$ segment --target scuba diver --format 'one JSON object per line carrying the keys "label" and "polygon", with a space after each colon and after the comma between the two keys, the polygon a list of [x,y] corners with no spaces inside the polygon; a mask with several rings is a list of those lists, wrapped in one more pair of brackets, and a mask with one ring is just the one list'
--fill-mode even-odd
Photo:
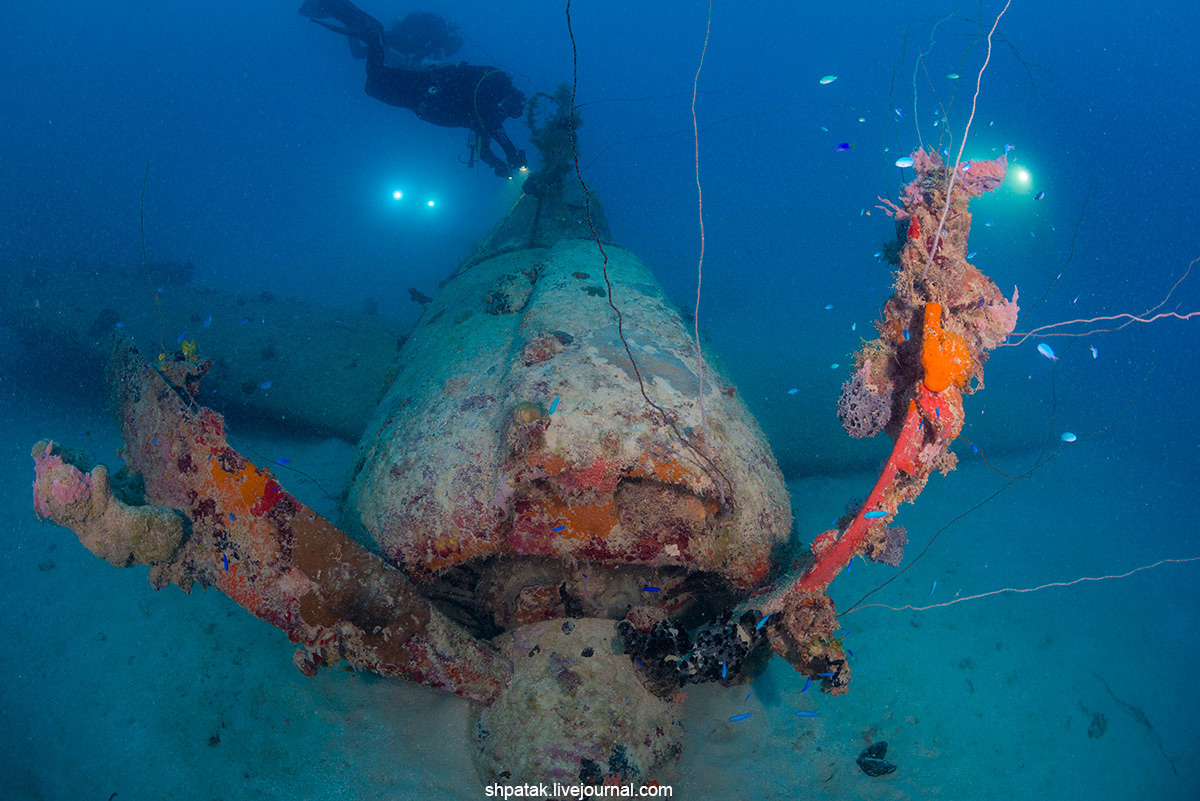
{"label": "scuba diver", "polygon": [[[435,61],[455,54],[463,41],[439,15],[427,12],[414,12],[385,30],[382,23],[346,0],[306,0],[298,13],[327,28],[348,38],[353,56],[366,59],[366,94],[388,104],[412,110],[421,119],[439,126],[469,129],[471,156],[467,166],[473,166],[476,155],[500,177],[508,177],[526,165],[525,151],[517,149],[502,127],[506,119],[521,117],[527,97],[513,85],[511,77],[499,68],[461,63],[452,66]],[[503,150],[503,161],[491,149],[492,140]],[[325,18],[335,18],[343,27],[320,21]]]}

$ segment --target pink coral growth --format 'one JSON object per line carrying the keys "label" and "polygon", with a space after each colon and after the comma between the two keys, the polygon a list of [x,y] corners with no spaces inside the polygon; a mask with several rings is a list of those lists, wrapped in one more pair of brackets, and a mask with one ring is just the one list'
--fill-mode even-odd
{"label": "pink coral growth", "polygon": [[[984,160],[959,163],[956,168],[955,187],[969,198],[992,191],[1003,183],[1007,170],[1007,159],[1004,154],[994,160]],[[923,198],[920,188],[920,178],[928,178],[936,171],[945,169],[945,165],[940,156],[935,152],[919,149],[913,152],[913,167],[920,177],[905,187],[903,202],[905,206],[911,208],[913,204],[922,202]]]}
{"label": "pink coral growth", "polygon": [[898,214],[896,219],[905,219],[911,215],[912,210],[924,204],[924,195],[920,185],[920,179],[915,179],[905,186],[902,195],[901,201],[908,210],[905,218],[901,218]]}
{"label": "pink coral growth", "polygon": [[958,170],[959,174],[956,185],[962,192],[971,197],[990,192],[1000,186],[1006,176],[1007,166],[1007,159],[1005,154],[994,160],[971,162],[959,165]]}
{"label": "pink coral growth", "polygon": [[912,153],[913,165],[913,169],[920,175],[925,176],[934,171],[942,168],[944,164],[940,157],[936,152],[918,149]]}
{"label": "pink coral growth", "polygon": [[898,220],[906,220],[911,216],[910,213],[899,206],[889,199],[877,196],[882,205],[876,205],[876,208],[881,209],[885,214]]}
{"label": "pink coral growth", "polygon": [[68,466],[67,481],[62,481],[55,479],[52,484],[51,495],[58,503],[65,507],[82,500],[86,500],[90,498],[92,488],[91,477],[83,474],[75,468]]}
{"label": "pink coral growth", "polygon": [[[35,480],[33,484],[33,497],[36,513],[43,518],[51,517],[50,499],[64,508],[82,500],[90,499],[92,488],[91,476],[83,473],[73,466],[65,463],[60,456],[53,452],[53,445],[51,441],[43,452],[35,456]],[[48,490],[45,486],[49,482]]]}
{"label": "pink coral growth", "polygon": [[984,309],[991,324],[992,331],[986,333],[992,334],[987,343],[987,347],[993,348],[1005,340],[1015,329],[1019,312],[1017,290],[1015,286],[1012,301],[1001,298],[987,303]]}

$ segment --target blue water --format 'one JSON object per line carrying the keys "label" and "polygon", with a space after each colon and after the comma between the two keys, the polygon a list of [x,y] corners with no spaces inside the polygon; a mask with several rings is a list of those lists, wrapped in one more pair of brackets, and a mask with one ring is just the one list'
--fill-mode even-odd
{"label": "blue water", "polygon": [[[342,40],[294,13],[297,3],[6,3],[0,37],[0,263],[7,281],[31,264],[60,270],[140,263],[142,183],[149,258],[192,260],[198,285],[287,296],[354,310],[373,297],[383,314],[408,324],[419,312],[406,287],[430,293],[519,197],[519,184],[466,166],[466,132],[434,127],[362,93],[362,69]],[[307,680],[292,667],[287,639],[216,593],[153,592],[142,569],[116,570],[84,551],[70,532],[35,520],[29,498],[31,444],[50,435],[115,465],[120,438],[96,382],[56,378],[54,359],[31,360],[0,324],[0,402],[5,462],[0,471],[0,602],[9,650],[0,673],[0,797],[22,799],[481,798],[467,752],[465,704],[423,689],[331,670]],[[792,491],[799,536],[808,540],[869,487],[886,442],[846,442],[832,410],[840,387],[890,288],[887,267],[871,256],[895,231],[875,205],[912,177],[892,163],[951,128],[956,153],[999,3],[981,9],[932,3],[814,4],[716,3],[696,99],[705,238],[701,325],[769,437]],[[839,698],[803,696],[827,717],[796,719],[801,679],[777,659],[752,688],[691,690],[677,798],[1196,798],[1200,563],[1168,564],[1122,579],[982,599],[923,612],[862,609],[842,619],[855,654],[852,692]],[[1159,303],[1200,252],[1194,222],[1200,82],[1185,32],[1195,10],[1183,4],[1013,3],[997,28],[964,158],[991,158],[1012,144],[1010,180],[973,205],[972,260],[1031,311],[1019,327],[1144,310]],[[906,564],[949,523],[918,564],[871,601],[898,606],[1123,572],[1164,559],[1200,556],[1195,520],[1200,442],[1195,370],[1200,318],[1054,341],[1058,363],[1038,355],[1036,339],[992,354],[986,389],[967,400],[969,436],[988,461],[959,446],[962,464],[900,515],[911,539]],[[705,4],[609,2],[573,4],[583,177],[605,203],[615,238],[647,263],[673,298],[694,303],[700,245],[691,98],[707,26]],[[502,66],[529,96],[573,78],[564,4],[446,2],[430,7],[461,27],[464,60]],[[295,465],[337,486],[352,456],[350,444],[302,439],[285,443]],[[830,588],[842,609],[895,572],[861,561]],[[898,773],[870,780],[852,762],[868,739],[888,739]],[[1162,311],[1200,311],[1200,274],[1183,281]],[[385,22],[410,8],[365,5]],[[1068,429],[1080,438],[1049,461]],[[528,148],[527,131],[510,120],[513,139]]]}

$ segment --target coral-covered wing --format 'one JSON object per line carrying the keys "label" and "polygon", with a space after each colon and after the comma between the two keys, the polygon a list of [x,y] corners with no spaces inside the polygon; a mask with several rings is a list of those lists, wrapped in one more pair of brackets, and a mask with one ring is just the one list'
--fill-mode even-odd
{"label": "coral-covered wing", "polygon": [[[158,547],[158,558],[141,558],[151,564],[151,580],[158,588],[173,582],[188,591],[194,582],[217,587],[250,612],[280,628],[299,646],[296,663],[306,674],[340,658],[361,669],[404,678],[485,702],[492,700],[511,676],[511,663],[488,646],[472,638],[430,605],[400,572],[373,555],[284,490],[269,471],[257,467],[227,444],[223,417],[195,402],[194,391],[205,366],[183,360],[165,365],[161,371],[144,363],[131,343],[120,343],[108,373],[121,418],[128,464],[143,476],[148,503],[182,511],[191,522],[190,534],[173,548]],[[56,490],[64,499],[89,481],[95,488],[95,471],[87,479],[49,461],[52,451],[45,451],[37,472],[52,500]],[[38,503],[39,513],[68,524],[44,498]],[[115,554],[128,552],[109,543],[106,547]]]}

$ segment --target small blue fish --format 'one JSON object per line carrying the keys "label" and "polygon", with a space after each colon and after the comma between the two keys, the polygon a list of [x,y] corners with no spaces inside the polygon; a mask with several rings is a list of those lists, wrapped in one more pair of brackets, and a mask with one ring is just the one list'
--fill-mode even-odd
{"label": "small blue fish", "polygon": [[1094,359],[1098,358],[1098,350],[1095,346],[1091,346],[1090,349],[1092,355]]}
{"label": "small blue fish", "polygon": [[881,250],[877,250],[873,255],[874,258],[879,259],[883,256],[883,252]]}
{"label": "small blue fish", "polygon": [[211,325],[212,319],[212,315],[210,314],[206,316],[203,322],[203,327],[207,328]]}
{"label": "small blue fish", "polygon": [[760,630],[764,627],[771,616],[771,614],[769,614],[760,619],[760,620],[756,625],[756,630]]}
{"label": "small blue fish", "polygon": [[725,660],[722,660],[722,664],[721,675],[722,679],[727,678],[727,664]]}
{"label": "small blue fish", "polygon": [[1034,200],[1037,201],[1043,200],[1046,194],[1044,191],[1040,191],[1034,196]]}
{"label": "small blue fish", "polygon": [[819,674],[822,677],[832,677],[836,675],[834,672],[824,672]]}
{"label": "small blue fish", "polygon": [[848,656],[852,657],[854,656],[854,652],[848,648],[844,650]]}
{"label": "small blue fish", "polygon": [[222,558],[225,572],[228,572],[229,568],[229,562],[228,558],[226,554],[222,554]]}
{"label": "small blue fish", "polygon": [[903,157],[895,160],[895,166],[901,168],[910,168],[914,165],[914,160],[910,157]]}
{"label": "small blue fish", "polygon": [[931,597],[934,592],[936,589],[937,585],[937,581],[935,579],[933,582],[930,590],[927,597]]}
{"label": "small blue fish", "polygon": [[752,712],[744,713],[730,717],[729,720],[731,722],[740,722],[752,717],[753,713]]}
{"label": "small blue fish", "polygon": [[795,395],[799,392],[799,388],[793,388],[788,390],[787,394],[791,395]]}
{"label": "small blue fish", "polygon": [[835,370],[839,368],[841,364],[837,363],[832,363],[830,368]]}
{"label": "small blue fish", "polygon": [[848,572],[852,569],[853,563],[853,558],[852,556],[850,560],[847,564],[845,569],[847,573]]}
{"label": "small blue fish", "polygon": [[270,389],[272,385],[272,381],[268,380],[260,383],[260,388],[265,389]]}
{"label": "small blue fish", "polygon": [[235,519],[235,515],[232,511],[229,514],[230,521],[234,521],[236,518]]}
{"label": "small blue fish", "polygon": [[115,327],[119,329],[125,327],[125,324],[122,322],[116,322]]}
{"label": "small blue fish", "polygon": [[1006,155],[1013,149],[1014,149],[1014,146],[1010,144],[1006,144],[1004,147],[1004,151]]}
{"label": "small blue fish", "polygon": [[825,310],[831,310],[834,308],[833,304],[826,304],[824,307]]}
{"label": "small blue fish", "polygon": [[750,692],[746,697],[744,700],[744,702],[749,700],[753,695],[753,692]]}
{"label": "small blue fish", "polygon": [[818,713],[810,711],[801,710],[797,710],[795,713],[796,716],[803,717],[822,717],[822,715]]}
{"label": "small blue fish", "polygon": [[1071,443],[1076,441],[1077,437],[1074,433],[1070,432],[1065,432],[1060,436],[1063,442]]}
{"label": "small blue fish", "polygon": [[807,691],[810,688],[812,681],[811,677],[807,678],[804,686],[800,692],[803,693]]}
{"label": "small blue fish", "polygon": [[835,151],[839,152],[848,151],[852,147],[851,143],[845,142],[841,142],[834,147]]}
{"label": "small blue fish", "polygon": [[903,336],[905,341],[909,341],[910,339],[910,334],[909,330],[907,328],[903,329]]}
{"label": "small blue fish", "polygon": [[968,259],[972,259],[976,256],[976,252],[970,252],[966,255]]}
{"label": "small blue fish", "polygon": [[1047,343],[1040,343],[1037,347],[1038,352],[1046,358],[1056,362],[1058,359],[1053,350]]}
{"label": "small blue fish", "polygon": [[992,221],[988,221],[984,223],[985,227],[993,227],[993,223]]}
{"label": "small blue fish", "polygon": [[656,593],[660,591],[660,588],[656,587],[648,586],[641,589],[645,592],[649,592]]}
{"label": "small blue fish", "polygon": [[877,519],[885,517],[887,514],[887,512],[883,510],[871,510],[873,511],[866,512],[863,516],[867,519]]}
{"label": "small blue fish", "polygon": [[177,339],[177,344],[181,344],[184,340],[186,336],[186,332],[184,332],[179,335]]}
{"label": "small blue fish", "polygon": [[962,172],[968,172],[972,165],[971,161],[966,163],[962,164],[960,168]]}
{"label": "small blue fish", "polygon": [[894,111],[898,117],[903,117],[903,111],[899,108],[894,108]]}
{"label": "small blue fish", "polygon": [[284,457],[280,457],[282,458],[277,459],[275,463],[279,465],[287,466],[291,462],[290,458]]}
{"label": "small blue fish", "polygon": [[560,525],[549,529],[553,533],[562,531],[567,527],[564,525]]}
{"label": "small blue fish", "polygon": [[549,410],[548,414],[552,415],[558,407],[560,398],[556,396],[553,400]]}
{"label": "small blue fish", "polygon": [[245,317],[241,318],[240,317],[239,323],[241,324],[245,324],[250,322],[249,318]]}
{"label": "small blue fish", "polygon": [[972,443],[971,447],[974,453],[979,453],[979,451],[978,447],[973,444]]}
{"label": "small blue fish", "polygon": [[152,445],[157,445],[157,439],[156,437],[152,437]]}

